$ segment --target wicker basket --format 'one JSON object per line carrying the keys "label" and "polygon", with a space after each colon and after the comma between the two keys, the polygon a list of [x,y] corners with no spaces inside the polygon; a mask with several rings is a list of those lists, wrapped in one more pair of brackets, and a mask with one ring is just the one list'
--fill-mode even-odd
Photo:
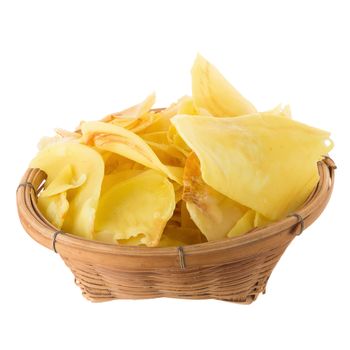
{"label": "wicker basket", "polygon": [[112,245],[88,240],[57,230],[40,213],[36,204],[37,199],[36,194],[42,189],[46,176],[40,169],[28,169],[17,190],[17,203],[19,215],[24,228],[31,237],[44,246],[58,253],[75,276],[75,282],[81,288],[83,296],[92,301],[105,301],[115,299],[138,299],[162,297],[197,299],[211,298],[248,304],[255,300],[260,293],[265,291],[266,284],[274,267],[291,241],[316,220],[327,204],[332,192],[334,181],[334,162],[326,156],[318,165],[320,176],[318,185],[305,203],[297,212],[282,220],[262,228],[256,229],[243,236],[217,241],[181,247],[155,248]]}

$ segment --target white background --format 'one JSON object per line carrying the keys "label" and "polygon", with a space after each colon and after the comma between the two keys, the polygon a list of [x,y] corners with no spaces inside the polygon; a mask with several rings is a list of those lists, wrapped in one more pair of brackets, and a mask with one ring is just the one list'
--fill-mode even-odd
{"label": "white background", "polygon": [[[346,1],[185,1],[21,1],[4,1],[0,0],[0,55],[1,229],[0,252],[0,349],[7,349],[106,349],[256,349],[314,349],[318,348],[349,349],[349,314],[350,310],[349,255],[349,140],[350,96],[349,12]],[[116,301],[95,305],[85,300],[73,282],[73,276],[57,255],[35,243],[23,230],[17,217],[14,191],[35,150],[40,136],[52,134],[53,127],[74,128],[81,119],[95,119],[138,102],[155,89],[158,99],[157,106],[167,105],[190,90],[190,68],[198,51],[216,65],[238,89],[261,110],[269,109],[281,102],[291,104],[294,118],[311,125],[331,131],[336,145],[332,155],[338,166],[335,189],[331,202],[317,222],[293,242],[274,271],[268,285],[267,293],[249,307],[217,301],[189,301],[166,299],[142,301]]]}

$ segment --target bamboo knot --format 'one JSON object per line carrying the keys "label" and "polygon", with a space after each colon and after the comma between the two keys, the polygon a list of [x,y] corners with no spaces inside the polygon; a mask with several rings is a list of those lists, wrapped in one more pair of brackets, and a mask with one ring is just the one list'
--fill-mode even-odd
{"label": "bamboo knot", "polygon": [[186,267],[184,253],[183,247],[181,246],[179,246],[178,249],[179,260],[179,264],[181,269],[185,269]]}
{"label": "bamboo knot", "polygon": [[57,252],[58,254],[56,247],[56,239],[59,234],[64,234],[64,232],[59,230],[55,232],[54,231],[53,237],[52,248],[56,254]]}
{"label": "bamboo knot", "polygon": [[288,216],[288,217],[292,217],[292,216],[296,217],[298,221],[297,222],[295,225],[295,226],[299,224],[300,226],[300,232],[295,235],[301,235],[301,234],[304,230],[305,226],[303,217],[299,214],[297,213],[293,213],[289,215]]}

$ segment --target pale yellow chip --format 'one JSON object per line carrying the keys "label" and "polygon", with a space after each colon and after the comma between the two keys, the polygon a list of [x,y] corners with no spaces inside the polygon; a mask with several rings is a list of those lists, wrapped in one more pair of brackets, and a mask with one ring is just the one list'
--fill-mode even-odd
{"label": "pale yellow chip", "polygon": [[98,148],[99,147],[94,147],[101,155],[104,161],[105,165],[105,175],[112,174],[116,172],[120,172],[120,171],[133,169],[137,163],[134,162],[134,161],[115,153],[103,150]]}
{"label": "pale yellow chip", "polygon": [[151,93],[145,100],[138,104],[128,108],[122,111],[114,113],[108,115],[100,121],[106,122],[110,122],[114,120],[114,119],[131,120],[135,120],[143,116],[148,113],[154,104],[156,98],[155,93]]}
{"label": "pale yellow chip", "polygon": [[181,184],[183,170],[181,167],[173,166],[167,166],[162,163],[148,144],[139,136],[131,132],[116,125],[102,122],[87,122],[82,124],[82,131],[83,135],[81,142],[88,144],[93,144],[101,149],[116,153],[132,160],[152,169],[160,171],[166,175],[171,179]]}
{"label": "pale yellow chip", "polygon": [[229,118],[218,118],[181,115],[174,117],[172,121],[180,135],[197,155],[200,160],[202,176],[205,182],[219,192],[235,201],[260,213],[269,219],[275,220],[298,208],[305,200],[317,183],[318,179],[317,161],[332,148],[332,143],[329,138],[329,133],[286,118],[279,118],[273,115],[257,114],[248,116]]}
{"label": "pale yellow chip", "polygon": [[173,246],[188,245],[202,243],[202,236],[200,231],[198,228],[194,228],[174,227],[168,226],[164,228],[164,232],[158,246]]}
{"label": "pale yellow chip", "polygon": [[44,190],[40,194],[40,198],[47,197],[65,192],[68,190],[79,187],[85,182],[87,178],[86,174],[82,173],[77,178],[74,173],[73,165],[67,164],[61,169],[63,170],[58,170],[57,174],[51,182],[46,185]]}
{"label": "pale yellow chip", "polygon": [[101,195],[102,195],[108,191],[115,185],[123,181],[127,180],[144,172],[146,170],[132,169],[128,169],[126,170],[120,170],[120,171],[105,175],[103,181],[101,191]]}
{"label": "pale yellow chip", "polygon": [[153,150],[164,164],[172,165],[177,166],[182,166],[183,168],[186,158],[183,152],[179,151],[176,146],[171,143],[168,137],[168,131],[161,131],[159,132],[154,132],[150,133],[140,134],[140,136]]}
{"label": "pale yellow chip", "polygon": [[255,216],[256,214],[254,210],[248,210],[243,216],[234,226],[229,232],[226,237],[234,237],[242,235],[248,232],[254,228],[254,224]]}
{"label": "pale yellow chip", "polygon": [[101,120],[103,122],[107,122],[122,127],[135,133],[139,133],[143,131],[152,125],[158,122],[161,116],[151,110],[152,107],[155,102],[155,94],[153,93],[145,99],[145,100],[138,104],[122,111],[108,115]]}
{"label": "pale yellow chip", "polygon": [[216,191],[205,183],[202,178],[201,173],[199,160],[195,154],[192,152],[186,162],[184,173],[184,185],[183,200],[186,201],[186,206],[191,218],[208,240],[208,241],[220,239],[224,238],[230,230],[243,215],[247,209],[227,197]]}
{"label": "pale yellow chip", "polygon": [[[167,132],[171,125],[170,120],[171,118],[179,113],[180,108],[185,108],[182,113],[189,113],[189,110],[185,106],[188,101],[193,99],[188,96],[183,96],[176,102],[172,104],[166,108],[162,108],[154,110],[154,115],[155,119],[153,123],[142,130],[142,133],[164,132]],[[190,108],[192,107],[187,107]]]}
{"label": "pale yellow chip", "polygon": [[61,143],[72,142],[78,142],[81,136],[82,135],[77,132],[72,132],[62,129],[56,128],[55,130],[56,134],[55,136],[49,137],[42,137],[38,144],[38,149],[41,150],[48,146],[55,144]]}
{"label": "pale yellow chip", "polygon": [[235,225],[230,231],[227,236],[228,237],[234,237],[242,235],[256,228],[260,227],[265,226],[271,223],[272,221],[268,219],[261,214],[253,210],[249,209],[244,215]]}
{"label": "pale yellow chip", "polygon": [[69,208],[69,203],[67,199],[67,191],[81,186],[86,180],[86,174],[81,174],[79,178],[76,178],[74,173],[73,166],[68,163],[62,170],[57,172],[57,176],[48,184],[46,184],[45,188],[39,195],[37,204],[39,209],[49,222],[53,224],[56,228],[61,229],[65,218]]}
{"label": "pale yellow chip", "polygon": [[[61,176],[57,169],[64,169],[70,163],[74,169],[75,179],[81,179],[85,176],[85,181],[79,187],[70,189],[67,194],[67,199],[69,203],[69,208],[65,216],[62,228],[64,231],[88,238],[92,238],[94,223],[95,213],[97,206],[104,173],[104,165],[103,160],[100,154],[89,147],[81,144],[68,142],[56,144],[47,147],[40,151],[30,164],[31,168],[40,168],[48,175],[46,183],[47,188],[49,189],[50,184],[54,182],[58,175]],[[65,206],[63,198],[58,198],[59,203],[55,206]]]}
{"label": "pale yellow chip", "polygon": [[100,199],[95,222],[95,231],[94,238],[106,242],[115,243],[119,240],[124,240],[141,235],[140,244],[144,244],[148,246],[156,246],[159,242],[164,228],[167,222],[172,216],[175,206],[175,198],[174,189],[167,177],[154,170],[146,170],[140,174],[119,182],[114,185],[103,193]]}
{"label": "pale yellow chip", "polygon": [[196,109],[203,109],[207,111],[212,115],[218,117],[231,117],[254,113],[256,112],[255,107],[240,94],[221,74],[217,69],[200,55],[197,55],[197,57],[192,68],[192,92],[194,103]]}
{"label": "pale yellow chip", "polygon": [[62,192],[51,196],[42,197],[41,195],[38,199],[38,207],[40,211],[50,223],[58,229],[62,228],[65,218],[69,208],[69,203],[66,197],[67,197],[66,192]]}

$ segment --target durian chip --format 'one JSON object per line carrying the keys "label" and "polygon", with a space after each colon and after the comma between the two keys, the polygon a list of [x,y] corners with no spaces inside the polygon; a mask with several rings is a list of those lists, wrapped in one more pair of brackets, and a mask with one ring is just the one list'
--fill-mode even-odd
{"label": "durian chip", "polygon": [[126,170],[120,170],[120,171],[105,175],[103,181],[101,191],[101,196],[105,193],[111,188],[115,185],[123,181],[127,180],[144,172],[146,170],[132,169],[128,169]]}
{"label": "durian chip", "polygon": [[246,208],[216,191],[204,182],[201,175],[200,165],[198,157],[192,152],[186,162],[184,173],[184,183],[183,200],[186,201],[186,206],[191,218],[208,240],[208,241],[220,239],[225,237],[229,231],[242,216],[246,212]]}
{"label": "durian chip", "polygon": [[95,222],[95,231],[94,238],[106,242],[115,243],[119,240],[124,240],[141,235],[140,244],[144,244],[148,246],[155,246],[159,243],[164,227],[173,214],[175,206],[175,198],[174,189],[167,177],[155,170],[147,170],[137,175],[117,183],[104,192],[100,199]]}
{"label": "durian chip", "polygon": [[254,229],[255,225],[254,224],[255,216],[256,214],[254,210],[248,210],[243,216],[234,226],[229,232],[226,237],[234,237],[242,235],[253,229]]}
{"label": "durian chip", "polygon": [[231,117],[254,113],[256,112],[255,107],[240,94],[221,74],[217,69],[200,55],[197,55],[197,57],[192,68],[192,92],[194,103],[196,109],[204,109],[214,116],[219,117]]}
{"label": "durian chip", "polygon": [[110,122],[114,120],[115,119],[134,120],[143,116],[150,111],[150,110],[154,104],[156,98],[155,93],[151,93],[145,100],[138,104],[128,108],[122,111],[114,113],[108,115],[100,121],[106,122]]}
{"label": "durian chip", "polygon": [[190,147],[186,144],[179,134],[174,126],[175,125],[171,125],[168,130],[167,136],[168,136],[169,143],[172,145],[187,158],[190,155],[191,151]]}
{"label": "durian chip", "polygon": [[66,197],[67,197],[66,192],[62,192],[51,196],[44,197],[40,196],[38,199],[38,207],[40,211],[50,223],[58,229],[61,229],[64,222],[64,220],[69,208],[69,203]]}
{"label": "durian chip", "polygon": [[48,184],[45,187],[38,197],[38,207],[41,212],[56,228],[61,229],[65,218],[69,208],[69,203],[67,199],[67,191],[82,186],[87,178],[86,174],[81,174],[79,178],[75,178],[73,166],[68,163],[62,170],[58,172],[56,177]]}
{"label": "durian chip", "polygon": [[40,194],[39,198],[42,198],[51,196],[65,192],[68,190],[79,187],[85,182],[87,178],[86,174],[83,173],[77,178],[74,173],[73,166],[70,164],[66,164],[62,170],[57,172],[57,177],[53,178],[51,182],[46,185],[44,190]]}
{"label": "durian chip", "polygon": [[[222,194],[238,203],[254,210],[260,213],[270,220],[276,220],[297,209],[306,199],[318,181],[317,161],[330,151],[333,145],[329,137],[329,133],[286,118],[280,118],[265,113],[233,118],[215,118],[198,116],[180,115],[172,118],[172,122],[181,136],[196,154],[200,160],[201,172],[204,182]],[[189,209],[192,219],[198,224]]]}
{"label": "durian chip", "polygon": [[182,174],[183,170],[181,167],[171,166],[167,166],[162,163],[148,144],[139,136],[131,132],[116,125],[100,122],[87,122],[82,124],[82,131],[83,135],[81,142],[88,144],[93,144],[101,149],[116,153],[132,160],[152,169],[160,171],[166,175],[171,179],[181,184],[182,182]]}
{"label": "durian chip", "polygon": [[[161,240],[160,243],[162,243],[163,238],[167,238],[177,242],[183,243],[178,245],[186,245],[202,243],[202,236],[200,230],[197,228],[193,228],[173,227],[165,227],[164,232]],[[161,245],[162,246],[166,246],[164,241]]]}
{"label": "durian chip", "polygon": [[[30,164],[31,168],[39,168],[44,171],[47,175],[46,185],[48,190],[51,183],[55,183],[56,178],[65,177],[56,169],[66,169],[67,164],[72,164],[74,169],[75,179],[78,179],[77,183],[85,177],[84,181],[79,187],[70,189],[67,193],[67,199],[69,203],[69,208],[64,218],[62,228],[64,231],[88,238],[92,238],[94,223],[95,213],[97,206],[104,173],[104,165],[102,157],[99,153],[87,146],[76,143],[59,143],[47,147],[40,151]],[[64,199],[59,197],[57,206],[63,206]],[[67,187],[71,186],[72,181],[68,181]]]}

